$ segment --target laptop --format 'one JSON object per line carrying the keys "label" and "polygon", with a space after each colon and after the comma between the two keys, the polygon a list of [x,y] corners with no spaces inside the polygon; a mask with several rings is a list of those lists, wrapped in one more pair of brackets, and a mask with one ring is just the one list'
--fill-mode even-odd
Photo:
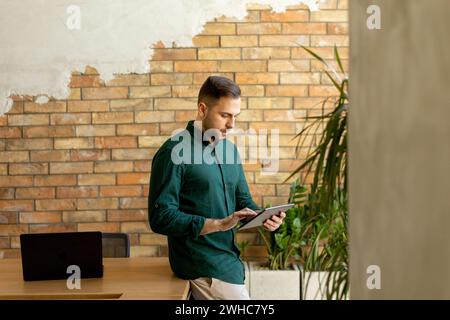
{"label": "laptop", "polygon": [[24,281],[68,279],[73,273],[73,269],[68,271],[68,267],[74,265],[79,267],[80,273],[80,278],[99,278],[103,277],[102,251],[102,232],[70,232],[68,233],[49,233],[21,234],[20,237],[23,277]]}

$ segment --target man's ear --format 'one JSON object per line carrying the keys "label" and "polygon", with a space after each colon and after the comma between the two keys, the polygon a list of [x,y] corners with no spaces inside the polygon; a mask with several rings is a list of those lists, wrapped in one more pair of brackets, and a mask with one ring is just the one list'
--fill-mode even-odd
{"label": "man's ear", "polygon": [[204,102],[200,102],[198,105],[198,110],[199,114],[203,120],[206,116],[207,107],[206,104]]}

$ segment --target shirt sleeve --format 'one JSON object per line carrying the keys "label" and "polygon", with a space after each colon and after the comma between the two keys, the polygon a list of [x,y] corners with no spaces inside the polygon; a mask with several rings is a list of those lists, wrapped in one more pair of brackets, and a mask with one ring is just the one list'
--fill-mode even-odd
{"label": "shirt sleeve", "polygon": [[238,211],[245,208],[249,208],[253,210],[260,210],[259,206],[254,202],[250,193],[248,185],[245,176],[241,162],[241,157],[240,159],[239,153],[236,147],[235,151],[237,155],[238,160],[239,174],[238,182],[235,195],[236,199],[236,211]]}
{"label": "shirt sleeve", "polygon": [[181,188],[183,175],[183,164],[175,164],[171,159],[171,149],[166,149],[157,153],[153,159],[152,166],[149,190],[148,208],[150,227],[154,232],[166,235],[175,236],[190,236],[194,238],[198,238],[205,222],[206,218],[202,216],[194,215],[185,213],[179,210],[179,196]]}

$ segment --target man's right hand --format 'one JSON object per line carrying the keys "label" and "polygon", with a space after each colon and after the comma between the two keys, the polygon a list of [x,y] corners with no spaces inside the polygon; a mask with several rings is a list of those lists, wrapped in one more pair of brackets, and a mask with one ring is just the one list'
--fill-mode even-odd
{"label": "man's right hand", "polygon": [[244,208],[243,210],[237,211],[225,218],[219,220],[219,224],[221,232],[222,231],[226,231],[236,226],[239,221],[246,218],[250,218],[256,215],[257,215],[257,213],[251,209],[247,208]]}

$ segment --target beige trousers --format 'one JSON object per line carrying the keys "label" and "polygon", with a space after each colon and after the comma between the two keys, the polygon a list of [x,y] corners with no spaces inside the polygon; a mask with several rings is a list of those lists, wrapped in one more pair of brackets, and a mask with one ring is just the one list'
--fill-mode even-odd
{"label": "beige trousers", "polygon": [[190,281],[190,286],[192,295],[195,300],[250,300],[250,298],[245,285],[234,284],[223,281],[215,278],[202,277]]}

